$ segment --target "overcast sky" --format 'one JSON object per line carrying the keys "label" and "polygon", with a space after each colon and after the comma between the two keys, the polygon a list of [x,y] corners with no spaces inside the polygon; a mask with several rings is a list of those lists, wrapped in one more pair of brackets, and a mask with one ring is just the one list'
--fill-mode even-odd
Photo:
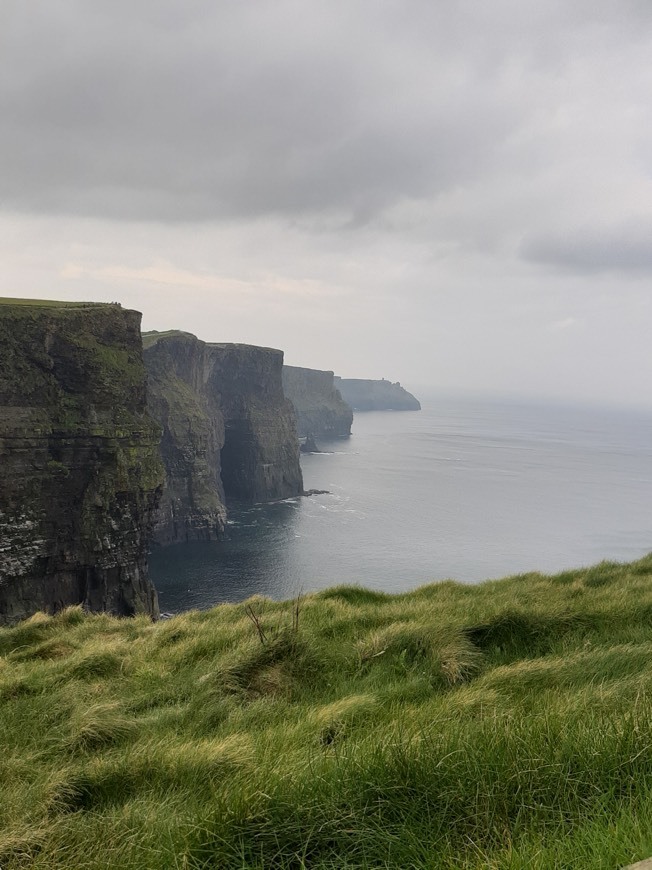
{"label": "overcast sky", "polygon": [[346,377],[386,377],[411,386],[430,384],[440,389],[652,405],[652,2],[646,0],[119,0],[0,0],[0,295],[116,301],[143,311],[145,328],[190,330],[205,339],[280,346],[291,364],[332,369]]}

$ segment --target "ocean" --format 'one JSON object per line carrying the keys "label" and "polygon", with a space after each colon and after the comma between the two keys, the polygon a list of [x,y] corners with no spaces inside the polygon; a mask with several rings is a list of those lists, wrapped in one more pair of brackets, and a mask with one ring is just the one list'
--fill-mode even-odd
{"label": "ocean", "polygon": [[232,510],[225,541],[179,545],[152,553],[149,572],[159,592],[161,611],[173,612],[242,600],[256,593],[280,600],[337,584],[357,584],[393,593],[447,578],[466,583],[533,571],[551,573],[606,560],[636,560],[652,549],[652,410],[566,407],[503,401],[437,398],[423,401],[422,412],[371,412],[356,414],[351,439],[319,443],[324,452],[302,456],[305,489],[328,489],[327,494]]}

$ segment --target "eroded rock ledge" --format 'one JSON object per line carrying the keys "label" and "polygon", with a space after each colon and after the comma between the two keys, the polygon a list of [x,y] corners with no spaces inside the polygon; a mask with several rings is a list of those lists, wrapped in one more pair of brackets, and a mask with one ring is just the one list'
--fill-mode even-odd
{"label": "eroded rock ledge", "polygon": [[140,314],[115,305],[73,304],[0,299],[0,623],[16,622],[38,610],[53,612],[73,603],[119,615],[158,612],[156,594],[147,575],[146,553],[163,480],[163,471],[158,452],[159,430],[146,411],[146,383],[140,339]]}
{"label": "eroded rock ledge", "polygon": [[224,530],[227,502],[257,503],[295,496],[303,491],[298,442],[292,405],[284,396],[282,384],[283,351],[240,344],[208,344],[184,332],[154,333],[143,334],[144,357],[150,380],[149,405],[152,414],[163,426],[162,455],[166,471],[166,483],[155,530],[155,541],[162,545],[194,540],[218,539]]}
{"label": "eroded rock ledge", "polygon": [[328,438],[347,437],[351,434],[353,415],[352,409],[344,400],[334,384],[334,375],[332,371],[324,371],[283,365],[283,387],[286,395],[291,401],[296,411],[298,436],[305,437],[309,435]]}

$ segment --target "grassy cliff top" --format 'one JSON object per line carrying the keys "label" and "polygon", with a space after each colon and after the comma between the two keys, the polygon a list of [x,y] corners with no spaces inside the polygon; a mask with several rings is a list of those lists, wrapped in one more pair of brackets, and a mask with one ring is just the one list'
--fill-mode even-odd
{"label": "grassy cliff top", "polygon": [[207,342],[207,347],[228,350],[254,351],[270,353],[275,355],[284,354],[283,350],[266,346],[261,346],[238,342]]}
{"label": "grassy cliff top", "polygon": [[287,370],[289,373],[308,378],[312,377],[327,378],[335,378],[333,370],[319,370],[310,368],[284,364],[284,370]]}
{"label": "grassy cliff top", "polygon": [[122,306],[117,302],[62,302],[51,299],[15,299],[9,296],[0,296],[0,318],[7,318],[36,319],[44,313],[56,317],[63,317],[81,311],[92,311],[118,309],[122,310]]}
{"label": "grassy cliff top", "polygon": [[[172,337],[188,337],[200,342],[194,334],[180,330],[172,330],[162,331],[151,330],[142,333],[143,347],[146,349],[153,346],[161,339]],[[208,347],[224,350],[257,351],[270,352],[276,355],[284,353],[278,349],[242,343],[224,342],[201,342]]]}
{"label": "grassy cliff top", "polygon": [[152,624],[143,618],[123,621],[70,609],[53,618],[42,615],[0,633],[1,774],[0,807],[0,866],[4,868],[332,868],[616,868],[652,852],[652,557],[627,565],[611,563],[549,577],[531,574],[473,586],[445,582],[395,596],[349,587],[335,588],[284,604],[258,598]]}
{"label": "grassy cliff top", "polygon": [[7,297],[0,297],[0,314],[3,309],[14,307],[27,307],[57,309],[79,309],[105,307],[122,307],[119,303],[82,302],[74,301],[66,301],[27,299]]}
{"label": "grassy cliff top", "polygon": [[162,331],[150,330],[142,333],[143,348],[147,348],[153,346],[160,338],[175,337],[180,337],[185,336],[197,340],[196,335],[180,330],[172,330]]}

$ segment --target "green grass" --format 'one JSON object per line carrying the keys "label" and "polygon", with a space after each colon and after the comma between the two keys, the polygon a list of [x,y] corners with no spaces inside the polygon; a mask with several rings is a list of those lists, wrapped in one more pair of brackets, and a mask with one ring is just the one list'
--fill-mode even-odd
{"label": "green grass", "polygon": [[194,335],[180,330],[174,330],[161,331],[151,330],[153,331],[142,332],[143,347],[147,348],[151,347],[157,343],[159,339],[168,337],[189,336],[194,339],[196,338]]}
{"label": "green grass", "polygon": [[372,868],[615,868],[652,854],[652,556],[630,565],[609,563],[552,577],[530,574],[471,587],[445,582],[394,596],[343,586],[303,598],[297,616],[292,604],[259,599],[187,614],[153,625],[144,618],[122,621],[69,609],[52,618],[42,615],[0,633],[0,866],[4,868]]}
{"label": "green grass", "polygon": [[79,309],[112,305],[116,305],[119,303],[105,303],[93,302],[71,301],[43,300],[26,298],[0,297],[0,306],[19,306],[43,308],[66,308]]}

